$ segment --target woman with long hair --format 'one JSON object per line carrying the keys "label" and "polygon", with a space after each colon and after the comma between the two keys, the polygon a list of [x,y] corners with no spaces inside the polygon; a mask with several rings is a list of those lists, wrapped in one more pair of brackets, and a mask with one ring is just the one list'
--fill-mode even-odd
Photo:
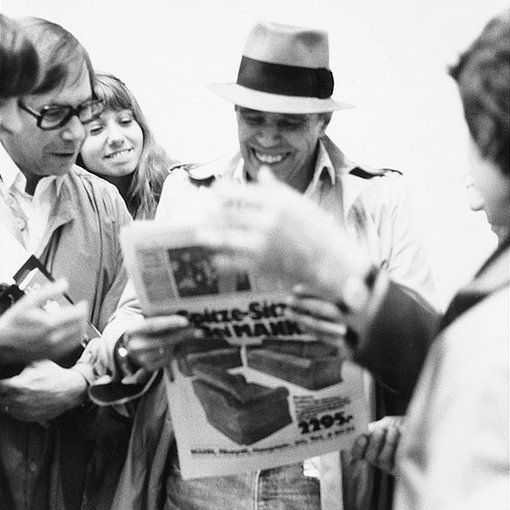
{"label": "woman with long hair", "polygon": [[104,111],[98,119],[87,125],[88,134],[77,162],[89,171],[115,185],[124,199],[132,216],[136,219],[153,219],[164,181],[170,170],[177,162],[171,159],[157,143],[140,106],[133,94],[120,79],[110,74],[97,74],[94,90],[96,97],[104,102]]}

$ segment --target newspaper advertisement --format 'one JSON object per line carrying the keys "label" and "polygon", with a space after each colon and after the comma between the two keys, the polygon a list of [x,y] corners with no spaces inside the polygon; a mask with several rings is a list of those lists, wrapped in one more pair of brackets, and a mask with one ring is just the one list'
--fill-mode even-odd
{"label": "newspaper advertisement", "polygon": [[278,281],[245,272],[227,273],[217,270],[213,251],[197,244],[193,228],[139,220],[123,230],[121,238],[126,267],[135,287],[145,315],[151,316],[172,313],[183,315],[204,333],[203,338],[190,339],[181,345],[166,375],[167,392],[183,478],[225,475],[284,465],[329,452],[349,447],[356,436],[366,430],[368,421],[361,369],[347,362],[340,362],[335,348],[302,333],[297,324],[286,317],[285,297],[289,294]]}

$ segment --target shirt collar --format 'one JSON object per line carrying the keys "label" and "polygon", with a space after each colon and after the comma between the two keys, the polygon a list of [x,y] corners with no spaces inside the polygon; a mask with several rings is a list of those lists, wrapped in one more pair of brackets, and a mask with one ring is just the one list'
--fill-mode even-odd
{"label": "shirt collar", "polygon": [[[327,175],[330,179],[333,186],[336,182],[336,177],[335,170],[327,151],[323,143],[319,140],[319,149],[313,176],[311,181],[305,193],[308,194],[312,194],[317,188],[320,182]],[[236,167],[233,174],[233,179],[235,182],[246,183],[247,181],[246,175],[244,171],[244,160],[241,158]]]}
{"label": "shirt collar", "polygon": [[[0,178],[9,190],[14,186],[19,190],[24,191],[26,187],[26,178],[22,172],[10,156],[1,142],[0,145]],[[59,194],[65,176],[56,176],[50,175],[41,179],[37,185],[38,187],[40,182],[44,180],[48,183],[55,180],[56,186],[56,193]]]}
{"label": "shirt collar", "polygon": [[2,144],[0,142],[0,177],[3,181],[7,188],[11,188],[11,187],[16,180],[22,178],[26,184],[26,179],[20,170],[11,158],[7,152]]}
{"label": "shirt collar", "polygon": [[319,149],[313,176],[309,185],[305,192],[306,195],[311,195],[317,190],[321,182],[328,176],[333,186],[336,182],[336,177],[335,170],[328,153],[320,140],[319,142]]}
{"label": "shirt collar", "polygon": [[244,162],[243,158],[240,158],[240,159],[234,170],[233,174],[233,178],[234,182],[239,183],[246,183],[247,181],[246,175],[244,171]]}

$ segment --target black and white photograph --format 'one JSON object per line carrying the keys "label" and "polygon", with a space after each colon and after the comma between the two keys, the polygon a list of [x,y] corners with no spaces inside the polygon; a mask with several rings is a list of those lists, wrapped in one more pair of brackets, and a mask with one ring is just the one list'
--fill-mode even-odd
{"label": "black and white photograph", "polygon": [[[188,0],[2,0],[0,7],[0,510],[508,510],[510,503],[510,11],[508,0],[315,0]],[[24,291],[16,276],[29,264],[48,277]]]}

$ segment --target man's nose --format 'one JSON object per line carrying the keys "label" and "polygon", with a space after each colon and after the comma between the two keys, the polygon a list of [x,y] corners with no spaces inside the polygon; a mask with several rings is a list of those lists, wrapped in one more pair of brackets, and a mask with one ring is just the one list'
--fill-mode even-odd
{"label": "man's nose", "polygon": [[276,126],[268,124],[262,127],[259,131],[257,135],[257,141],[261,146],[266,147],[270,147],[275,145],[279,142],[280,136],[279,131]]}
{"label": "man's nose", "polygon": [[85,139],[86,133],[84,126],[76,115],[73,115],[71,118],[63,128],[61,135],[64,140],[73,141],[82,141]]}

